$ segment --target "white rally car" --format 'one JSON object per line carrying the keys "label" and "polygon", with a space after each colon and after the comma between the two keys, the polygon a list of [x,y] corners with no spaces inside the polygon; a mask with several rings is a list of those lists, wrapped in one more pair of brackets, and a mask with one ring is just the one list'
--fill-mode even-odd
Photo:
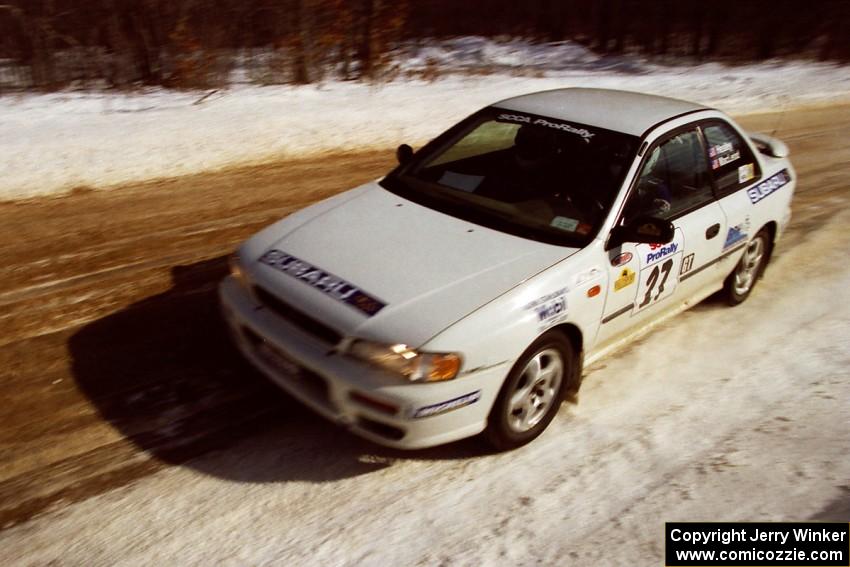
{"label": "white rally car", "polygon": [[587,89],[561,89],[511,98],[477,112],[414,153],[406,144],[398,149],[399,166],[383,178],[310,206],[265,229],[241,245],[219,290],[225,317],[244,356],[284,389],[321,414],[378,443],[401,448],[433,446],[484,432],[495,448],[508,449],[527,443],[549,425],[565,396],[579,387],[583,364],[598,359],[665,318],[683,310],[721,289],[732,305],[747,299],[789,220],[795,176],[782,141],[745,132],[722,112],[679,100],[618,91]]}

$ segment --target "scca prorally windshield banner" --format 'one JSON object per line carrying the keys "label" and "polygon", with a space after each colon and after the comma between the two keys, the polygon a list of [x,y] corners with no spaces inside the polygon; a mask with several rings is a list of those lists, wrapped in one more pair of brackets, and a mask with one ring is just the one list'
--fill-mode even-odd
{"label": "scca prorally windshield banner", "polygon": [[567,123],[545,118],[537,118],[523,114],[506,112],[498,115],[496,120],[502,122],[509,122],[523,124],[527,124],[550,128],[574,134],[580,136],[585,142],[589,143],[595,134],[584,128],[578,128]]}

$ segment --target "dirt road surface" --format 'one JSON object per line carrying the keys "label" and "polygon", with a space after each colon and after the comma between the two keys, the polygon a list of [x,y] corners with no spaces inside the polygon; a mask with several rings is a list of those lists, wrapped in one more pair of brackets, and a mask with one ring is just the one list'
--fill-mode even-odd
{"label": "dirt road surface", "polygon": [[[504,455],[487,454],[474,439],[414,454],[388,450],[361,440],[316,417],[268,384],[231,349],[216,310],[215,285],[226,272],[226,256],[236,244],[266,224],[312,202],[381,175],[392,166],[392,152],[337,155],[277,163],[0,206],[0,530],[0,565],[210,564],[477,564],[488,563],[661,564],[664,520],[850,520],[850,241],[848,203],[850,106],[787,111],[776,134],[789,144],[799,176],[792,223],[764,280],[748,303],[732,310],[710,299],[621,353],[588,369],[578,405],[565,405],[549,431],[527,448]],[[767,114],[741,118],[749,129],[771,131],[778,117]]]}

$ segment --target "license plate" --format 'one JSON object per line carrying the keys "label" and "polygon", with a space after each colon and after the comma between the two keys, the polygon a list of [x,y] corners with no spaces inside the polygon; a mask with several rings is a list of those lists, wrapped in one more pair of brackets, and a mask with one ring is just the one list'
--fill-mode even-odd
{"label": "license plate", "polygon": [[261,344],[257,349],[257,353],[263,360],[276,369],[286,374],[293,375],[298,375],[300,372],[300,366],[275,349],[266,344]]}

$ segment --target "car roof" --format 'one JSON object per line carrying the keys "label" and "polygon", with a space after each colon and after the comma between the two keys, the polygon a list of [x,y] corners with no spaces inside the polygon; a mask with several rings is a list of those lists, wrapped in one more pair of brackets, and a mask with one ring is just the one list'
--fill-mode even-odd
{"label": "car roof", "polygon": [[523,95],[503,100],[492,105],[501,108],[599,127],[619,132],[640,136],[656,125],[681,115],[702,110],[712,110],[707,107],[694,103],[676,99],[653,95],[609,89],[579,88],[563,88]]}

